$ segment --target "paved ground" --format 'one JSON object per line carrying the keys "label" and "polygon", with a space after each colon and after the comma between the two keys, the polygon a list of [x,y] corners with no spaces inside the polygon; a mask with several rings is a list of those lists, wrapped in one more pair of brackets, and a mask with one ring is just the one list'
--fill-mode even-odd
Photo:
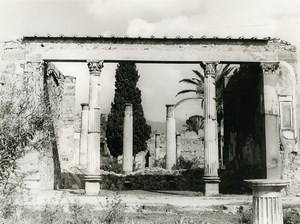
{"label": "paved ground", "polygon": [[[202,196],[202,194],[197,192],[177,191],[163,191],[159,192],[139,191],[133,190],[135,191],[119,191],[118,194],[122,201],[122,202],[126,203],[128,209],[133,211],[142,208],[173,206],[182,210],[197,210],[199,211],[208,210],[216,206],[237,207],[243,205],[251,205],[252,201],[252,195],[222,195],[211,197]],[[72,203],[80,203],[93,205],[95,208],[100,210],[104,208],[107,203],[107,198],[110,200],[115,197],[115,192],[106,190],[101,191],[100,196],[87,196],[83,195],[83,191],[64,191],[49,191],[33,192],[30,194],[31,200],[26,202],[26,205],[33,206],[37,209],[41,208],[46,204],[61,204],[66,205]],[[283,205],[291,205],[300,206],[300,197],[293,196],[284,196],[282,199]]]}

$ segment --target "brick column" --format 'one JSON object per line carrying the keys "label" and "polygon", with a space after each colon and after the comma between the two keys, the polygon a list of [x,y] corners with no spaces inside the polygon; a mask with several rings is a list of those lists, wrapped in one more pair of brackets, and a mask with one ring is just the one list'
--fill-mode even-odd
{"label": "brick column", "polygon": [[124,122],[123,129],[123,172],[127,173],[133,171],[133,119],[132,104],[128,103],[126,103],[125,110]]}
{"label": "brick column", "polygon": [[216,90],[215,83],[216,67],[217,63],[211,62],[209,63],[204,63],[205,67],[204,92],[205,113],[204,134],[205,159],[204,176],[203,178],[205,183],[205,195],[210,195],[219,194],[219,183],[220,181],[218,175],[219,162],[218,161],[218,145],[217,122],[216,99]]}
{"label": "brick column", "polygon": [[98,195],[100,188],[100,121],[101,117],[100,106],[100,78],[101,70],[103,67],[103,61],[89,61],[88,66],[90,74],[89,95],[89,100],[88,123],[88,139],[87,162],[87,174],[88,174],[85,178],[85,186],[86,194],[91,195]]}
{"label": "brick column", "polygon": [[255,180],[246,180],[250,185],[253,190],[253,201],[252,205],[253,211],[253,217],[252,224],[283,224],[283,216],[281,198],[280,200],[281,194],[281,190],[287,186],[288,182],[283,180],[274,180],[259,179]]}
{"label": "brick column", "polygon": [[175,105],[166,105],[166,127],[166,169],[171,170],[172,168],[176,163],[176,131],[175,112]]}
{"label": "brick column", "polygon": [[87,138],[88,134],[88,108],[89,108],[88,104],[84,103],[80,105],[82,106],[81,116],[81,121],[80,138],[79,159],[79,163],[80,167],[87,169],[87,158],[88,142]]}

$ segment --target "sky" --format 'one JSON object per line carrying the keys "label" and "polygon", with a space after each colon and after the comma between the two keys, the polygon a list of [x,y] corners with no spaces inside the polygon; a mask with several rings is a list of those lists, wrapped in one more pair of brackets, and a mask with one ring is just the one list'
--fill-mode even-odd
{"label": "sky", "polygon": [[[228,36],[237,37],[241,36],[248,37],[270,37],[279,38],[290,42],[300,48],[300,0],[294,0],[10,0],[0,0],[0,41],[19,38],[25,35],[75,35],[102,35],[131,36],[162,36],[175,37],[179,34],[182,38],[189,36],[200,37],[204,35],[224,37]],[[199,65],[170,65],[138,64],[140,79],[138,85],[142,92],[143,109],[147,120],[160,121],[165,121],[165,104],[175,103],[182,98],[175,97],[177,92],[190,86],[178,83],[181,79],[193,77],[192,69],[200,69]],[[80,111],[80,103],[88,101],[88,70],[86,65],[82,63],[72,64],[55,64],[65,75],[77,76],[76,97],[76,112]],[[115,64],[105,64],[101,77],[101,97],[102,111],[108,114],[114,91],[114,82]],[[201,114],[200,102],[195,101],[181,106],[176,110],[176,117],[184,120],[194,114]]]}

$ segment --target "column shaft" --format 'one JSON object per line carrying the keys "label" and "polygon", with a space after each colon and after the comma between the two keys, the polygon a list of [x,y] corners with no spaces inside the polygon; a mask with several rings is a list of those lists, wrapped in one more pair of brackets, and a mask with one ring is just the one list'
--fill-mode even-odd
{"label": "column shaft", "polygon": [[159,160],[160,146],[159,148],[160,142],[160,134],[155,134],[155,161],[158,161]]}
{"label": "column shaft", "polygon": [[204,99],[205,107],[204,111],[205,115],[204,128],[204,136],[205,158],[204,176],[205,186],[205,194],[208,195],[219,194],[219,183],[218,170],[219,166],[218,157],[218,136],[217,121],[216,98],[216,88],[215,83],[216,67],[216,63],[206,63],[205,66],[204,92]]}
{"label": "column shaft", "polygon": [[166,123],[167,128],[166,133],[166,169],[171,170],[176,163],[176,130],[175,111],[175,105],[166,105],[167,110]]}
{"label": "column shaft", "polygon": [[288,182],[284,180],[277,180],[259,179],[254,180],[244,180],[249,183],[253,190],[253,201],[252,205],[253,213],[253,217],[252,224],[283,224],[283,216],[281,198],[281,190],[287,186]]}
{"label": "column shaft", "polygon": [[89,98],[88,134],[88,138],[87,169],[89,175],[95,175],[99,174],[100,170],[100,122],[101,118],[100,105],[100,78],[101,70],[103,66],[103,61],[90,61],[88,65],[90,73]]}
{"label": "column shaft", "polygon": [[103,61],[88,61],[88,66],[90,74],[89,95],[89,101],[88,124],[88,136],[87,140],[88,144],[87,157],[87,174],[89,174],[85,176],[85,190],[87,195],[97,195],[100,190],[100,123],[101,119],[100,106],[100,78],[101,70],[103,67]]}
{"label": "column shaft", "polygon": [[125,107],[124,125],[123,128],[123,172],[127,173],[128,172],[132,172],[133,170],[133,117],[132,104],[127,103]]}
{"label": "column shaft", "polygon": [[79,157],[79,164],[82,168],[86,168],[87,166],[87,159],[88,141],[88,104],[81,104],[82,108],[81,117],[81,121],[80,138]]}

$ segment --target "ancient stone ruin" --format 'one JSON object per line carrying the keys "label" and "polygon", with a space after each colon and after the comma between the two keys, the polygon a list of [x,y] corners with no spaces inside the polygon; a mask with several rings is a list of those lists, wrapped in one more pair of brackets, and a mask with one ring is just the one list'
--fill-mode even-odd
{"label": "ancient stone ruin", "polygon": [[[199,153],[192,154],[200,157],[203,162],[204,174],[203,178],[205,194],[210,195],[218,194],[220,182],[220,159],[226,171],[237,170],[243,179],[265,179],[269,181],[281,179],[288,181],[287,192],[294,194],[300,191],[300,162],[298,141],[299,137],[299,87],[297,70],[296,49],[293,45],[279,39],[263,38],[179,38],[102,37],[28,36],[19,40],[0,43],[1,60],[0,65],[1,80],[5,80],[5,77],[12,78],[21,83],[24,77],[28,77],[34,90],[31,94],[36,96],[46,94],[49,98],[50,109],[56,141],[50,153],[28,152],[23,159],[31,161],[26,169],[33,171],[25,180],[31,188],[54,190],[58,185],[60,172],[76,167],[85,170],[83,178],[86,194],[97,195],[100,189],[101,177],[100,169],[108,150],[105,145],[105,137],[101,132],[101,118],[100,91],[101,87],[100,78],[102,68],[107,63],[115,63],[121,61],[133,61],[139,63],[202,63],[205,70],[205,107],[204,148],[199,142]],[[90,72],[89,103],[83,105],[80,119],[74,117],[74,100],[76,79],[62,74],[55,66],[55,62],[85,62]],[[166,125],[167,129],[164,148],[160,148],[159,135],[154,136],[149,145],[152,161],[159,158],[159,151],[163,149],[166,156],[166,169],[171,170],[178,157],[176,140],[185,138],[181,137],[177,139],[174,116],[175,110],[174,105],[166,105]],[[224,95],[224,145],[219,149],[217,129],[215,76],[217,64],[236,64],[240,66],[239,73],[226,78],[226,91]],[[132,171],[132,114],[129,103],[125,110],[123,171],[128,172]],[[44,103],[37,99],[37,104]]]}

